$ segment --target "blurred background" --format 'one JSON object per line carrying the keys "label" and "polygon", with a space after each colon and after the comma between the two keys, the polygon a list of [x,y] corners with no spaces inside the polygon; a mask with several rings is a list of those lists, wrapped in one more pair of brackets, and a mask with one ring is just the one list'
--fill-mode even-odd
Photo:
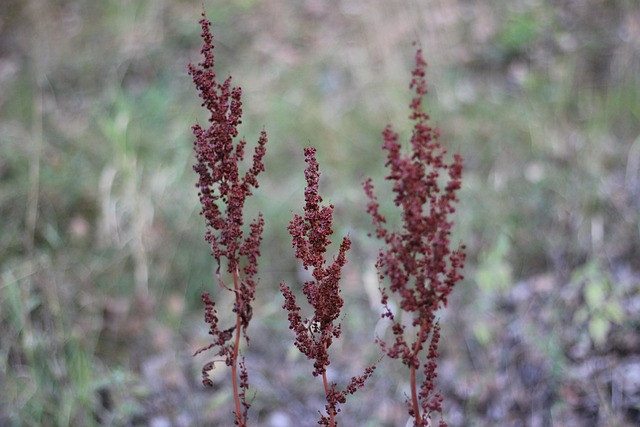
{"label": "blurred background", "polygon": [[[354,242],[344,276],[343,338],[333,346],[331,376],[341,387],[381,355],[373,339],[385,331],[379,315],[374,265],[379,243],[366,236],[371,229],[360,181],[372,175],[389,216],[394,212],[385,192],[381,131],[389,122],[408,142],[408,87],[417,39],[425,50],[430,88],[426,104],[448,150],[464,155],[465,171],[453,240],[468,246],[466,273],[440,318],[443,325],[439,385],[445,398],[444,411],[449,426],[631,426],[640,424],[640,4],[633,0],[498,0],[479,2],[460,0],[208,0],[203,5],[214,25],[217,74],[242,87],[245,113],[241,134],[252,144],[264,127],[270,138],[261,186],[247,206],[249,214],[261,210],[266,219],[259,287],[246,359],[255,396],[250,413],[251,426],[313,426],[324,406],[321,380],[311,377],[312,364],[298,353],[281,306],[280,281],[299,287],[303,279],[285,227],[303,205],[303,146],[317,146],[325,201],[335,204],[335,238],[348,233]],[[4,0],[0,1],[0,407],[0,426],[231,426],[230,374],[222,367],[213,372],[214,389],[203,389],[199,370],[212,356],[191,354],[208,342],[199,294],[210,289],[224,308],[233,301],[214,284],[215,265],[206,242],[197,198],[190,127],[207,119],[185,67],[199,61],[201,0]],[[349,398],[339,417],[343,426],[405,426],[408,377],[395,361],[383,360],[367,388]]]}

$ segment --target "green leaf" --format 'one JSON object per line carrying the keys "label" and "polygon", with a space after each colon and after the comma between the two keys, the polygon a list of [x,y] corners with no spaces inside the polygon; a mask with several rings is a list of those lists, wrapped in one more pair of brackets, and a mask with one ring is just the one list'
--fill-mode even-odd
{"label": "green leaf", "polygon": [[609,301],[604,307],[603,311],[605,316],[611,321],[617,324],[622,324],[625,319],[625,314],[623,309],[620,304],[614,301]]}
{"label": "green leaf", "polygon": [[538,31],[539,25],[533,15],[529,14],[522,14],[520,15],[515,15],[510,17],[499,36],[499,42],[506,51],[511,52],[518,52],[526,50],[530,45],[534,43]]}
{"label": "green leaf", "polygon": [[587,283],[585,289],[585,300],[590,310],[596,309],[604,305],[606,298],[606,293],[605,289],[606,283],[600,280],[594,280]]}
{"label": "green leaf", "polygon": [[507,234],[501,234],[492,248],[483,258],[476,274],[476,280],[480,288],[483,292],[490,293],[507,290],[511,286],[513,273],[507,257],[511,249],[511,243]]}
{"label": "green leaf", "polygon": [[485,345],[490,342],[492,338],[492,334],[490,328],[483,322],[479,322],[474,325],[473,330],[476,339],[481,345]]}
{"label": "green leaf", "polygon": [[599,316],[593,316],[588,325],[589,332],[592,339],[594,343],[598,346],[600,346],[605,343],[608,333],[610,329],[610,322],[603,317]]}

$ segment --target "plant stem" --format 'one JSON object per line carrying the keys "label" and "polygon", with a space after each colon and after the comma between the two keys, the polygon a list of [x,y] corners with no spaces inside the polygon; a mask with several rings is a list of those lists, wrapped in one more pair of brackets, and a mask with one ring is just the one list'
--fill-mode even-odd
{"label": "plant stem", "polygon": [[[419,427],[423,426],[419,403],[418,399],[418,395],[416,381],[416,367],[413,363],[410,368],[410,380],[411,386],[412,404],[415,415],[415,426]],[[420,339],[414,343],[413,348],[413,353],[415,357],[415,360],[418,360],[419,347]],[[420,331],[418,335],[420,337],[423,335],[426,324],[426,321],[422,320],[420,328]]]}
{"label": "plant stem", "polygon": [[[327,402],[329,399],[329,389],[327,377],[326,373],[326,369],[322,374],[325,391],[325,394],[327,398]],[[335,427],[334,414],[334,413],[333,409],[329,409],[329,417],[330,427]]]}
{"label": "plant stem", "polygon": [[235,339],[232,362],[232,378],[234,397],[236,412],[236,419],[239,427],[246,427],[245,421],[242,416],[241,405],[238,387],[237,361],[239,349],[241,325],[241,311],[240,307],[241,301],[238,284],[239,280],[239,274],[237,270],[234,273],[234,288],[235,290],[237,311],[236,316]]}
{"label": "plant stem", "polygon": [[418,426],[422,426],[420,411],[417,394],[416,383],[416,369],[413,365],[410,370],[411,390],[412,398],[412,402],[416,424],[414,425]]}

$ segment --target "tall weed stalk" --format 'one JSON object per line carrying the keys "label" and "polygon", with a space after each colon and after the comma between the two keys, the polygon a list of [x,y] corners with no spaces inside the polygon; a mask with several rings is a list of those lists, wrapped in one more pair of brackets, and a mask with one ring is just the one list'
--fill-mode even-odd
{"label": "tall weed stalk", "polygon": [[[369,200],[367,210],[372,219],[376,237],[385,243],[379,252],[377,263],[381,285],[382,317],[390,320],[392,336],[376,338],[383,352],[389,359],[397,359],[408,369],[411,396],[407,396],[407,411],[416,427],[430,426],[433,415],[442,412],[442,397],[436,390],[436,384],[440,327],[436,312],[447,304],[447,299],[456,283],[460,281],[465,258],[464,245],[452,250],[450,238],[457,194],[462,182],[462,157],[457,153],[450,164],[445,159],[446,151],[438,141],[439,133],[423,108],[423,99],[427,92],[425,73],[426,66],[421,49],[417,49],[410,87],[415,93],[409,108],[413,126],[409,152],[404,152],[397,133],[389,126],[383,131],[383,148],[387,153],[388,180],[393,183],[394,203],[399,209],[400,224],[390,225],[387,217],[382,214],[371,178],[363,182],[364,191]],[[219,83],[214,68],[213,37],[210,31],[211,24],[204,14],[201,20],[203,45],[201,52],[203,59],[196,65],[189,64],[189,73],[209,114],[209,126],[205,129],[196,123],[193,128],[199,196],[207,228],[205,238],[217,263],[217,281],[222,290],[233,293],[235,325],[221,327],[216,304],[209,292],[203,292],[202,299],[212,342],[195,353],[216,349],[218,357],[205,365],[202,370],[204,386],[213,386],[209,373],[220,361],[231,367],[236,426],[247,426],[250,404],[247,400],[248,374],[240,348],[241,341],[249,342],[247,331],[252,316],[261,239],[264,223],[261,213],[251,221],[248,231],[244,226],[244,203],[258,185],[258,175],[264,171],[263,158],[266,152],[267,136],[263,130],[254,149],[252,166],[241,175],[239,165],[244,160],[246,140],[236,140],[242,119],[241,88],[231,86],[231,77]],[[304,150],[307,163],[304,215],[294,215],[289,228],[296,257],[314,277],[303,284],[302,291],[313,310],[313,315],[303,318],[292,287],[280,283],[290,327],[296,335],[295,346],[310,360],[314,361],[313,376],[322,378],[327,405],[317,424],[333,427],[338,425],[337,416],[347,397],[363,387],[376,368],[376,364],[369,366],[362,375],[353,378],[343,390],[328,381],[326,370],[330,363],[329,347],[341,336],[341,310],[345,302],[340,295],[341,274],[351,242],[348,236],[344,236],[337,255],[329,265],[325,257],[332,233],[333,205],[323,205],[318,190],[320,172],[313,146]],[[232,278],[232,285],[224,281],[223,272]],[[439,426],[447,426],[441,418]]]}

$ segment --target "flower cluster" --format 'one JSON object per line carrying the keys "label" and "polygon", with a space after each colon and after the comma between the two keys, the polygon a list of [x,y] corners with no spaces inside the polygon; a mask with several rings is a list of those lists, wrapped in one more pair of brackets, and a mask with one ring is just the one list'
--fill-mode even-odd
{"label": "flower cluster", "polygon": [[[398,229],[388,226],[386,217],[382,214],[370,179],[362,183],[369,200],[367,211],[372,217],[377,237],[386,243],[379,253],[377,265],[381,280],[388,280],[388,288],[381,288],[381,298],[384,309],[382,317],[391,321],[391,340],[377,339],[384,353],[393,359],[399,359],[410,371],[411,396],[407,397],[408,412],[417,427],[431,425],[430,416],[441,411],[442,398],[435,390],[440,328],[435,312],[443,306],[456,283],[460,281],[465,258],[464,245],[454,250],[450,248],[451,220],[462,178],[462,158],[456,153],[451,163],[445,161],[446,152],[438,140],[438,131],[429,124],[429,117],[421,104],[427,91],[423,53],[418,49],[410,87],[416,93],[410,105],[413,128],[410,153],[404,154],[397,134],[389,125],[383,132],[383,149],[387,151],[388,180],[393,181],[394,203],[400,210],[402,226]],[[252,317],[258,261],[264,223],[261,213],[245,226],[243,213],[246,200],[258,186],[258,175],[264,171],[263,159],[267,142],[266,132],[262,131],[254,150],[252,163],[242,175],[239,169],[244,160],[246,140],[235,142],[242,119],[241,88],[231,86],[231,76],[219,84],[214,70],[213,37],[210,31],[211,22],[202,13],[203,60],[196,65],[189,64],[189,73],[209,114],[207,129],[195,124],[193,128],[199,196],[207,228],[205,238],[217,263],[216,277],[222,289],[234,294],[235,324],[222,327],[214,299],[208,291],[201,294],[212,342],[195,353],[215,348],[218,359],[205,364],[202,371],[204,385],[213,386],[209,373],[219,361],[231,367],[235,408],[235,425],[246,427],[249,404],[246,400],[248,374],[240,349],[241,338],[248,342],[247,329]],[[305,174],[304,215],[295,215],[288,226],[296,256],[313,277],[302,285],[302,292],[314,313],[309,317],[303,316],[294,291],[283,283],[279,284],[290,327],[295,332],[295,345],[314,365],[312,376],[322,378],[326,399],[325,414],[321,414],[318,424],[333,427],[338,425],[336,418],[347,398],[363,386],[377,367],[372,365],[341,389],[327,379],[331,344],[341,336],[340,316],[344,304],[339,285],[351,242],[348,236],[343,237],[336,256],[329,263],[325,257],[332,233],[333,205],[323,205],[319,190],[320,174],[314,147],[304,149],[306,165]],[[396,301],[409,325],[391,310],[391,299]],[[222,277],[226,275],[233,279],[228,285]],[[439,426],[447,426],[442,419]]]}
{"label": "flower cluster", "polygon": [[[422,101],[427,89],[425,78],[426,64],[419,48],[410,86],[416,93],[410,105],[410,118],[414,123],[409,154],[403,154],[397,133],[389,125],[383,132],[383,149],[387,151],[386,167],[391,169],[386,179],[393,182],[394,204],[401,209],[402,228],[391,231],[377,201],[371,179],[366,180],[363,185],[369,200],[367,211],[372,217],[377,237],[384,240],[385,246],[379,253],[377,265],[381,280],[388,277],[389,290],[396,298],[401,310],[409,314],[412,320],[412,328],[407,328],[392,312],[389,305],[389,291],[381,289],[384,311],[382,316],[391,319],[393,340],[390,344],[381,338],[377,338],[382,348],[389,357],[400,360],[410,369],[411,397],[407,399],[410,414],[415,420],[414,426],[426,426],[431,413],[441,412],[441,396],[435,390],[435,383],[438,353],[439,325],[435,316],[435,311],[446,305],[448,296],[455,284],[463,278],[460,272],[464,263],[464,245],[454,251],[450,247],[450,236],[453,223],[448,217],[455,212],[456,194],[461,187],[462,169],[462,157],[457,153],[449,165],[445,160],[446,151],[438,141],[438,130],[430,126],[428,114],[423,110]],[[421,370],[423,379],[418,392],[417,370]],[[429,341],[426,359],[421,359],[421,352]],[[446,170],[449,177],[441,176]]]}
{"label": "flower cluster", "polygon": [[324,255],[330,243],[329,236],[333,234],[332,223],[333,205],[321,206],[322,199],[318,192],[319,168],[315,156],[316,150],[311,146],[304,150],[307,167],[305,171],[306,182],[304,216],[295,215],[288,228],[291,235],[296,257],[301,260],[305,269],[311,270],[313,279],[304,283],[302,291],[315,312],[311,318],[303,319],[293,291],[282,282],[280,286],[285,300],[283,308],[287,310],[290,327],[296,334],[295,346],[309,359],[314,361],[313,376],[322,376],[327,400],[326,410],[328,414],[320,418],[319,425],[338,426],[335,417],[340,410],[337,405],[346,403],[346,396],[355,393],[373,373],[375,366],[368,367],[362,376],[354,377],[345,390],[337,390],[337,384],[328,384],[326,370],[330,363],[328,350],[334,340],[341,336],[341,324],[338,320],[344,301],[340,295],[339,283],[342,269],[346,263],[346,252],[350,249],[351,242],[347,235],[343,238],[338,254],[331,265],[327,266]]}
{"label": "flower cluster", "polygon": [[[194,170],[199,176],[197,186],[202,207],[201,214],[205,217],[207,228],[205,239],[210,244],[213,256],[217,262],[217,275],[220,285],[226,290],[235,293],[234,311],[236,319],[235,325],[225,329],[220,328],[215,303],[208,292],[201,294],[205,307],[205,320],[210,326],[210,333],[213,337],[211,344],[199,350],[196,354],[215,347],[219,348],[218,353],[232,369],[236,407],[236,425],[246,425],[246,412],[250,405],[244,400],[244,392],[247,387],[247,373],[242,360],[237,373],[240,334],[248,341],[246,331],[251,319],[256,283],[254,277],[257,273],[259,250],[264,223],[261,213],[251,223],[245,236],[243,211],[246,200],[258,186],[257,176],[264,171],[263,157],[266,151],[267,135],[262,131],[254,151],[252,166],[241,177],[238,165],[244,161],[246,140],[242,139],[234,144],[243,113],[240,87],[231,87],[231,76],[221,83],[216,79],[213,39],[210,29],[211,23],[203,12],[201,21],[203,45],[201,52],[203,59],[196,67],[190,63],[188,69],[204,106],[209,112],[209,127],[204,129],[197,123],[192,129],[195,138],[194,147],[196,158]],[[226,272],[233,276],[233,286],[226,285],[220,273],[222,263],[226,263]],[[207,371],[213,369],[215,362],[210,362],[203,367],[203,384],[212,385]],[[246,262],[240,267],[243,256]],[[245,407],[241,411],[240,402]]]}
{"label": "flower cluster", "polygon": [[[223,257],[228,261],[227,270],[233,274],[239,267],[240,257],[245,256],[248,261],[244,267],[245,281],[252,286],[259,255],[259,246],[264,223],[261,215],[251,223],[249,235],[245,238],[242,228],[243,224],[243,210],[246,198],[252,194],[252,189],[259,186],[257,176],[264,171],[263,157],[266,151],[267,135],[262,131],[254,152],[252,166],[241,179],[238,164],[244,160],[246,140],[242,139],[234,146],[233,140],[238,134],[238,127],[242,122],[242,90],[238,87],[231,87],[231,79],[230,75],[222,84],[217,82],[214,69],[213,38],[209,28],[211,24],[204,16],[201,21],[204,44],[201,50],[204,60],[196,66],[189,64],[189,71],[203,101],[202,105],[210,112],[209,127],[204,130],[198,123],[191,128],[195,137],[194,148],[197,162],[193,169],[200,175],[197,185],[203,214],[208,227],[206,239],[211,245],[213,255],[219,265]],[[224,214],[219,205],[223,205],[225,210]]]}

